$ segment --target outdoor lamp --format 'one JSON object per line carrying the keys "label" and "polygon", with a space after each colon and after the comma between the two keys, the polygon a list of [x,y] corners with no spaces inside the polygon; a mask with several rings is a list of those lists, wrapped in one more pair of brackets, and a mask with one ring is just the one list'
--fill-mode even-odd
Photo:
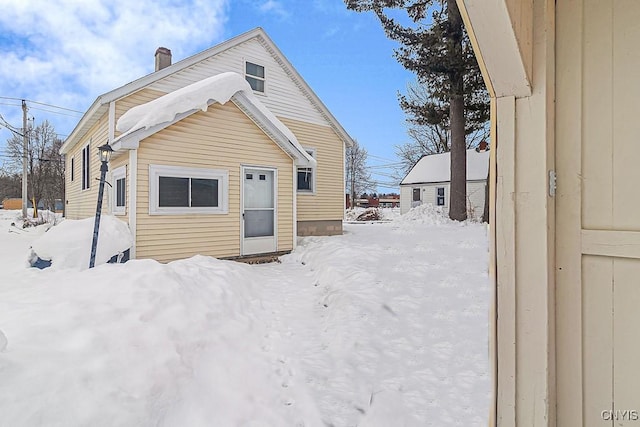
{"label": "outdoor lamp", "polygon": [[108,169],[108,162],[113,151],[110,145],[107,143],[98,148],[100,161],[101,161],[99,190],[98,191],[98,197],[92,242],[90,258],[89,268],[93,268],[95,265],[95,261],[97,246],[103,198],[105,180]]}
{"label": "outdoor lamp", "polygon": [[108,143],[98,147],[99,153],[99,157],[101,162],[108,162],[110,158],[110,156],[113,151],[113,150],[109,144]]}

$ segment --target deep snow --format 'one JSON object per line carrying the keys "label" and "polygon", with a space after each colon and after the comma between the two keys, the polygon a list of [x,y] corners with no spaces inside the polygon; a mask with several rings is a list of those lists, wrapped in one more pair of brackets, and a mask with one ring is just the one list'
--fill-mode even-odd
{"label": "deep snow", "polygon": [[490,395],[487,337],[489,298],[486,225],[452,223],[424,206],[384,224],[346,224],[344,236],[302,238],[297,249],[278,263],[252,266],[200,256],[167,264],[144,259],[119,265],[107,264],[85,271],[28,268],[29,245],[45,230],[45,226],[23,231],[9,225],[20,212],[0,212],[0,426],[432,426],[471,426],[487,424]]}

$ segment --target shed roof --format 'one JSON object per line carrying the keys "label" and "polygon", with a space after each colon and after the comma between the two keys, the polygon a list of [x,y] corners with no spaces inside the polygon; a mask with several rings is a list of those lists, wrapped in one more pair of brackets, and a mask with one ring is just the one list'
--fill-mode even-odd
{"label": "shed roof", "polygon": [[[450,181],[450,152],[423,156],[413,167],[401,182],[400,185],[413,184],[444,182]],[[487,179],[490,152],[488,150],[479,152],[474,149],[467,150],[467,181],[479,180],[483,180]]]}

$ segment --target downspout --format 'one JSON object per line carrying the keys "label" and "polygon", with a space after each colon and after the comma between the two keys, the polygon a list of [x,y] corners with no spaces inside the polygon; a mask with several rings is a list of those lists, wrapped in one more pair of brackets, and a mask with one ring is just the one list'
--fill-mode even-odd
{"label": "downspout", "polygon": [[128,215],[129,228],[133,238],[133,243],[130,249],[130,259],[136,259],[136,255],[137,233],[136,229],[137,209],[137,184],[138,162],[137,149],[130,149],[129,152],[128,172],[129,192]]}
{"label": "downspout", "polygon": [[293,210],[292,214],[293,218],[293,244],[292,246],[294,250],[297,246],[297,166],[295,160],[293,162],[292,169],[293,177],[292,181],[293,183],[292,187],[293,195]]}

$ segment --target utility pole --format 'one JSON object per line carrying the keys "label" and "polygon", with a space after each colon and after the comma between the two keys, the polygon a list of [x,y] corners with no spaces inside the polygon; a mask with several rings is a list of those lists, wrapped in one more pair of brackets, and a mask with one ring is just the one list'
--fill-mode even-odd
{"label": "utility pole", "polygon": [[26,101],[22,99],[23,121],[23,162],[22,185],[22,216],[26,221],[27,215],[27,158],[28,146],[27,123],[27,108]]}

